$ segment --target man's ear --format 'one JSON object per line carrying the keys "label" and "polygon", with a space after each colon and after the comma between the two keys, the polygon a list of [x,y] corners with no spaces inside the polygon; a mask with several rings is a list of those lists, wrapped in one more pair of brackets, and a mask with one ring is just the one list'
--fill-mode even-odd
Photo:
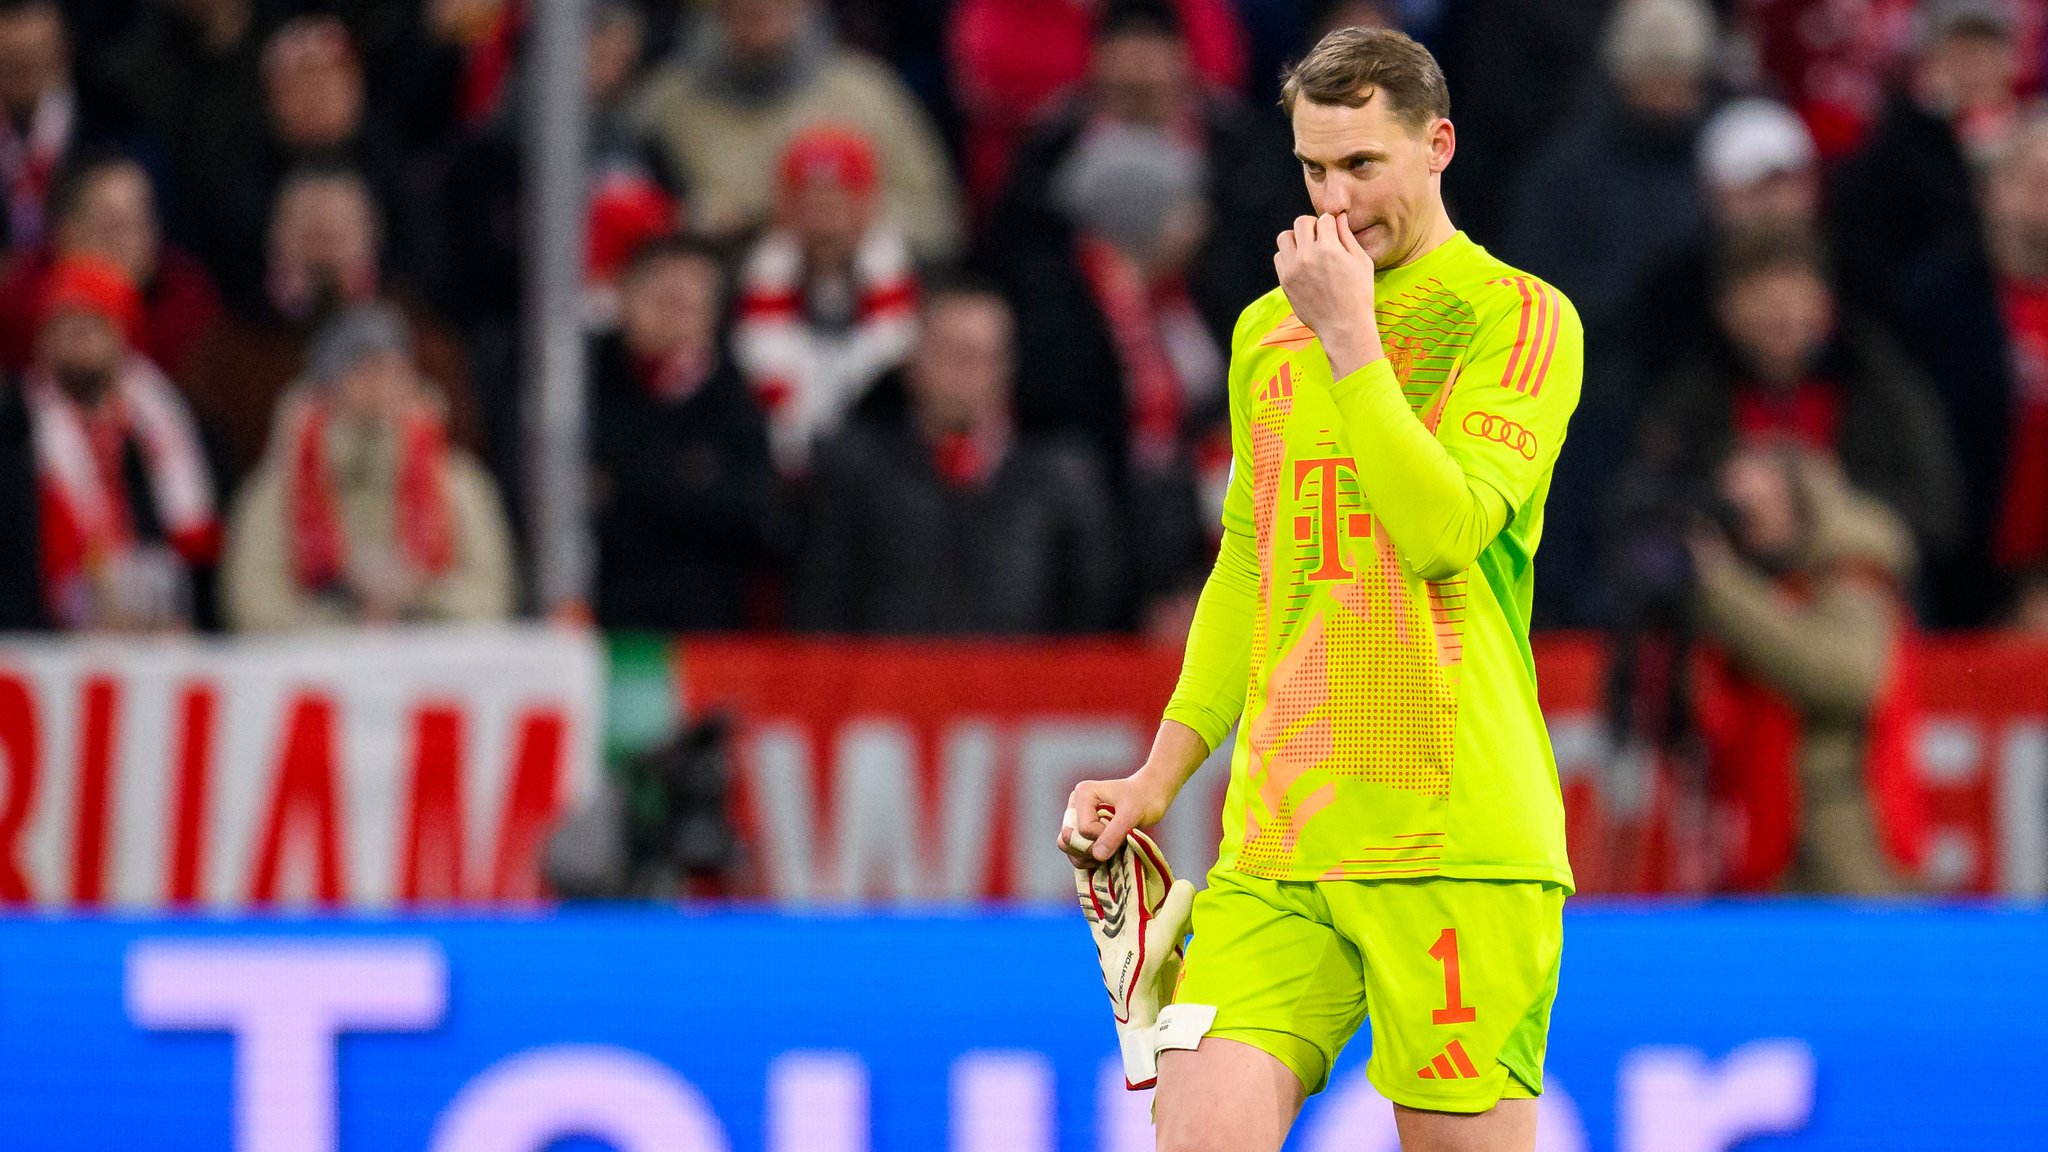
{"label": "man's ear", "polygon": [[1432,175],[1439,175],[1447,168],[1454,156],[1456,149],[1455,128],[1448,118],[1436,118],[1427,129],[1430,148],[1430,160],[1429,165]]}

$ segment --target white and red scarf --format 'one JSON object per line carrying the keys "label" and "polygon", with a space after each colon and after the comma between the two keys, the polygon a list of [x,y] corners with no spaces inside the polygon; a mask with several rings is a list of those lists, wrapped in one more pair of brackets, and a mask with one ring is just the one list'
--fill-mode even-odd
{"label": "white and red scarf", "polygon": [[[287,494],[293,575],[301,589],[317,592],[336,586],[347,568],[350,546],[336,473],[329,459],[329,432],[333,417],[327,403],[317,399],[306,402],[290,424]],[[397,473],[393,485],[397,554],[412,571],[430,578],[445,574],[454,561],[452,518],[444,480],[447,452],[444,421],[429,403],[421,402],[410,411],[398,429]]]}
{"label": "white and red scarf", "polygon": [[900,364],[911,350],[917,333],[917,280],[907,243],[897,230],[880,226],[869,229],[853,259],[850,286],[853,322],[844,332],[825,332],[808,323],[806,293],[811,288],[800,243],[791,232],[772,231],[755,247],[742,271],[734,343],[735,358],[768,418],[775,461],[785,474],[802,473],[814,438],[835,428],[874,382]]}
{"label": "white and red scarf", "polygon": [[0,182],[6,189],[10,246],[22,250],[42,241],[46,231],[46,201],[52,179],[70,143],[74,125],[76,100],[69,88],[44,93],[31,116],[25,137],[6,116],[0,116]]}
{"label": "white and red scarf", "polygon": [[168,545],[189,564],[210,564],[218,553],[220,536],[213,485],[196,428],[184,401],[154,364],[137,355],[124,361],[106,399],[92,412],[67,395],[46,372],[32,371],[24,380],[24,394],[31,421],[39,491],[41,561],[46,600],[59,622],[76,628],[90,625],[90,578],[137,546],[131,500],[122,464],[128,443],[136,444],[149,480],[150,495]]}
{"label": "white and red scarf", "polygon": [[1178,275],[1150,279],[1141,266],[1108,241],[1085,232],[1076,238],[1078,264],[1109,330],[1123,376],[1133,465],[1144,471],[1158,471],[1177,456],[1186,408],[1217,392],[1224,383],[1225,362]]}

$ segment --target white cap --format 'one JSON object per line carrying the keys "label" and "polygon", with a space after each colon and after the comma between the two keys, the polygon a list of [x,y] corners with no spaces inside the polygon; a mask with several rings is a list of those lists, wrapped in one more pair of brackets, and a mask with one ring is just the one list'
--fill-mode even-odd
{"label": "white cap", "polygon": [[1698,147],[1698,166],[1702,182],[1712,187],[1741,187],[1778,174],[1803,170],[1816,163],[1817,151],[1807,126],[1789,107],[1764,97],[1748,97],[1729,102],[1710,118],[1702,130]]}

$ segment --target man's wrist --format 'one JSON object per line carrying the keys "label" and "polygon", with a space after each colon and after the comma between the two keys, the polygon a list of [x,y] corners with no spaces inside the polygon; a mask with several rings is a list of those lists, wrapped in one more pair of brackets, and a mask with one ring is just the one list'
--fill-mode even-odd
{"label": "man's wrist", "polygon": [[1384,351],[1375,321],[1368,320],[1363,326],[1337,325],[1326,335],[1318,333],[1319,338],[1332,370],[1333,379],[1340,380],[1373,362],[1384,358]]}

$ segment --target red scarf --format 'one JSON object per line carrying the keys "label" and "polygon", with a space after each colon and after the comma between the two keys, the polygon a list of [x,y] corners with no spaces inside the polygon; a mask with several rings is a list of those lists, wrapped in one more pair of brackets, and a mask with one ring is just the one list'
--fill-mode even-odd
{"label": "red scarf", "polygon": [[1168,465],[1178,450],[1188,384],[1179,377],[1163,331],[1170,313],[1194,313],[1183,280],[1177,275],[1149,281],[1138,264],[1103,238],[1084,233],[1076,239],[1078,263],[1096,304],[1110,330],[1124,381],[1133,460],[1141,470],[1152,471]]}
{"label": "red scarf", "polygon": [[[325,590],[338,582],[346,568],[349,546],[333,472],[327,461],[327,430],[331,416],[324,403],[313,402],[300,420],[291,449],[288,497],[291,515],[293,571],[301,588]],[[398,553],[415,572],[434,577],[445,573],[453,563],[452,523],[442,470],[446,459],[445,428],[439,416],[421,404],[405,420],[400,432],[400,449],[395,494]]]}
{"label": "red scarf", "polygon": [[930,441],[934,469],[948,486],[960,490],[979,489],[990,481],[1007,453],[1011,434],[1007,421],[992,421],[987,426],[972,432],[948,432]]}
{"label": "red scarf", "polygon": [[1832,456],[1836,451],[1842,407],[1841,388],[1830,380],[1808,378],[1786,391],[1748,383],[1737,390],[1734,402],[1734,427],[1745,441],[1771,441],[1790,442]]}
{"label": "red scarf", "polygon": [[135,547],[132,499],[121,467],[128,443],[136,444],[148,476],[151,496],[168,545],[189,564],[211,564],[218,552],[220,535],[212,483],[190,412],[170,384],[149,361],[133,356],[123,364],[106,400],[94,411],[85,410],[44,373],[32,372],[23,383],[31,421],[38,481],[41,571],[46,601],[55,619],[68,627],[91,627],[91,576]]}

